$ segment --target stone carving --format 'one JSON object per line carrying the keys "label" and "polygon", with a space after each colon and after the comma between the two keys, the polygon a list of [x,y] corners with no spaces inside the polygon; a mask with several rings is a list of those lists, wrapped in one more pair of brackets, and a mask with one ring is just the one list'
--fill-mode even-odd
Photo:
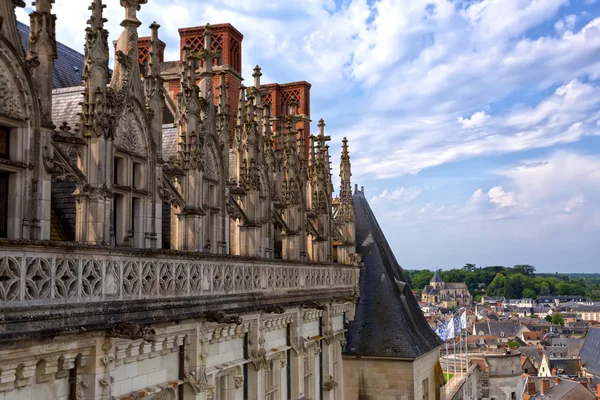
{"label": "stone carving", "polygon": [[108,331],[108,335],[114,337],[119,338],[123,338],[132,340],[136,340],[141,339],[147,342],[156,342],[156,333],[154,329],[147,326],[142,326],[136,325],[130,324],[132,325],[117,325]]}
{"label": "stone carving", "polygon": [[206,315],[206,320],[209,322],[213,322],[225,324],[232,324],[241,325],[243,322],[242,318],[238,315],[227,315],[221,311],[213,311]]}
{"label": "stone carving", "polygon": [[[309,264],[289,266],[278,264],[247,265],[242,260],[226,264],[207,261],[181,262],[177,261],[143,262],[134,257],[124,257],[122,262],[115,261],[109,254],[100,252],[95,259],[91,259],[72,254],[66,254],[54,261],[52,256],[29,257],[24,260],[19,252],[7,250],[0,259],[0,272],[4,279],[0,280],[0,299],[4,301],[35,301],[53,296],[54,301],[67,303],[69,299],[77,298],[83,302],[117,299],[120,293],[127,298],[136,298],[184,296],[202,294],[249,293],[259,290],[273,290],[291,288],[318,289],[324,287],[355,288],[358,277],[351,267],[314,266]],[[208,317],[219,323],[242,323],[239,315],[227,315],[222,312],[215,312]],[[324,306],[314,302],[306,302],[303,307],[321,310]],[[265,307],[265,312],[278,313],[283,311],[278,305]],[[266,286],[261,284],[264,275]]]}
{"label": "stone carving", "polygon": [[176,398],[175,391],[173,388],[169,388],[162,391],[156,394],[153,395],[148,399],[153,400],[175,400]]}
{"label": "stone carving", "polygon": [[208,382],[205,369],[205,366],[192,367],[187,364],[188,360],[186,358],[186,362],[184,368],[184,382],[189,384],[195,395],[203,391],[207,390],[208,386]]}
{"label": "stone carving", "polygon": [[24,115],[22,111],[22,108],[19,103],[19,93],[15,85],[10,79],[12,75],[6,65],[5,65],[0,58],[0,115],[10,118],[19,119],[23,119]]}
{"label": "stone carving", "polygon": [[242,375],[238,376],[235,376],[235,385],[236,389],[243,387],[244,383],[244,376]]}
{"label": "stone carving", "polygon": [[117,125],[115,137],[115,146],[119,149],[123,151],[141,156],[146,156],[147,154],[144,137],[144,131],[140,125],[138,119],[133,111],[129,110],[122,117],[118,122]]}

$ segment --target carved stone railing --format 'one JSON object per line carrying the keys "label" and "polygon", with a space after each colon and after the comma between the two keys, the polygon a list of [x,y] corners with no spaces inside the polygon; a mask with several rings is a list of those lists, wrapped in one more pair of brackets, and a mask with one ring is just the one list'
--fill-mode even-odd
{"label": "carved stone railing", "polygon": [[[40,320],[61,317],[73,319],[78,315],[86,315],[85,321],[78,321],[82,326],[88,323],[97,326],[103,323],[91,313],[109,310],[115,319],[125,319],[125,314],[145,312],[145,316],[156,321],[179,317],[192,317],[216,311],[229,312],[258,309],[270,304],[300,304],[315,300],[327,301],[357,296],[359,268],[351,265],[328,264],[206,255],[198,253],[152,250],[142,250],[87,246],[30,244],[0,241],[0,319],[7,323],[26,323],[25,319]],[[0,337],[11,330],[0,324]],[[34,329],[28,321],[24,328]],[[141,318],[136,314],[127,318]],[[164,309],[174,309],[165,314]]]}
{"label": "carved stone railing", "polygon": [[208,257],[186,253],[180,256],[172,256],[167,253],[85,248],[75,249],[38,247],[16,248],[0,247],[0,301],[4,307],[39,304],[67,304],[73,302],[87,302],[146,299],[292,290],[316,290],[324,288],[354,288],[357,284],[357,268],[346,265],[301,263],[278,260],[266,260]]}

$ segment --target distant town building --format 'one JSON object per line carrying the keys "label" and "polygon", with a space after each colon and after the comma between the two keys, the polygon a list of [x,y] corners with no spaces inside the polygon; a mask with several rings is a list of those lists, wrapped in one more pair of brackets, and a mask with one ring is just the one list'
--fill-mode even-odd
{"label": "distant town building", "polygon": [[429,285],[425,286],[422,296],[422,301],[436,304],[440,303],[447,308],[454,308],[462,306],[470,306],[472,302],[472,297],[465,283],[463,282],[458,282],[448,283],[444,282],[439,273],[436,271]]}

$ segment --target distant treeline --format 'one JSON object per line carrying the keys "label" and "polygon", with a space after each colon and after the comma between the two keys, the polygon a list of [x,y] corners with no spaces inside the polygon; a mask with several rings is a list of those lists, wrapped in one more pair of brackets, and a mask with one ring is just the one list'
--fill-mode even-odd
{"label": "distant treeline", "polygon": [[[580,273],[566,274],[559,274],[535,273],[535,267],[528,265],[516,265],[512,267],[496,266],[478,267],[474,264],[465,264],[462,268],[440,271],[442,279],[446,282],[465,282],[475,300],[479,301],[483,293],[489,296],[502,296],[506,298],[535,298],[540,295],[581,295],[600,300],[600,274],[584,274]],[[429,283],[435,272],[429,270],[404,270],[411,287],[420,294],[425,286]]]}

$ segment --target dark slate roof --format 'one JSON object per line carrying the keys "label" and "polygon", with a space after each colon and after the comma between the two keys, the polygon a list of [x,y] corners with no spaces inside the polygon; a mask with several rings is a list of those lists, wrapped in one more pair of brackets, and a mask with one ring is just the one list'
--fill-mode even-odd
{"label": "dark slate roof", "polygon": [[438,271],[437,270],[434,274],[434,275],[431,280],[431,282],[443,282],[443,280],[440,275]]}
{"label": "dark slate roof", "polygon": [[557,384],[556,379],[552,378],[548,379],[550,389],[543,395],[541,393],[542,379],[545,379],[541,377],[528,376],[525,380],[525,384],[523,386],[523,393],[527,393],[527,382],[531,381],[535,382],[536,388],[536,394],[529,398],[532,400],[542,400],[575,399],[580,400],[595,399],[596,397],[580,383],[576,381],[568,379],[560,379]]}
{"label": "dark slate roof", "polygon": [[355,211],[357,252],[362,256],[363,264],[360,274],[360,297],[357,303],[354,321],[350,322],[345,352],[353,355],[379,357],[417,358],[439,347],[441,342],[437,335],[433,332],[423,315],[402,271],[363,193],[358,191],[353,197]]}
{"label": "dark slate roof", "polygon": [[530,359],[536,368],[539,367],[541,360],[542,362],[543,354],[543,349],[538,347],[521,347],[517,350],[523,355],[524,355]]}
{"label": "dark slate roof", "polygon": [[[53,89],[80,85],[82,81],[82,75],[84,67],[84,55],[57,41],[57,49],[58,57],[55,61],[53,72]],[[28,52],[29,40],[29,27],[21,22],[17,21],[17,26],[25,52]]]}
{"label": "dark slate roof", "polygon": [[579,359],[573,358],[549,358],[549,365],[551,372],[555,367],[558,375],[578,376],[580,370]]}
{"label": "dark slate roof", "polygon": [[[521,327],[518,321],[514,320],[510,320],[506,321],[499,321],[479,322],[475,324],[475,330],[479,335],[481,331],[485,335],[491,335],[499,337],[512,337],[516,335],[520,331]],[[503,336],[501,335],[503,332]]]}
{"label": "dark slate roof", "polygon": [[600,376],[600,327],[591,327],[588,332],[581,350],[580,355],[583,367],[589,372],[597,376]]}

